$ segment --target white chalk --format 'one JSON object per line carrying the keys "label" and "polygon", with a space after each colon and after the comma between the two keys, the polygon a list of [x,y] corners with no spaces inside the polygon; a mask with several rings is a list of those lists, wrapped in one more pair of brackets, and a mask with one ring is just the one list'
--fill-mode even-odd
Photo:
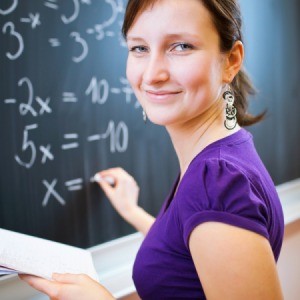
{"label": "white chalk", "polygon": [[114,185],[115,184],[115,180],[114,178],[109,176],[103,177],[99,174],[98,173],[94,175],[91,179],[92,182],[99,182],[103,180],[110,184],[110,185]]}

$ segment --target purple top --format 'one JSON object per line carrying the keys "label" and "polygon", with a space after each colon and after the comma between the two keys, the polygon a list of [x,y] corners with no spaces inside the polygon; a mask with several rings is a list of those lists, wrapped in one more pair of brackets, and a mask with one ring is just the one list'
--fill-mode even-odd
{"label": "purple top", "polygon": [[156,220],[144,240],[137,255],[133,270],[133,279],[139,296],[143,299],[206,299],[189,250],[189,237],[194,228],[200,224],[209,221],[217,221],[249,230],[257,233],[268,239],[272,248],[276,262],[281,248],[284,230],[284,224],[282,208],[273,182],[255,150],[251,134],[242,129],[232,135],[217,141],[209,145],[192,160],[178,187],[176,195],[174,195],[178,182],[178,178],[171,193],[165,202]]}

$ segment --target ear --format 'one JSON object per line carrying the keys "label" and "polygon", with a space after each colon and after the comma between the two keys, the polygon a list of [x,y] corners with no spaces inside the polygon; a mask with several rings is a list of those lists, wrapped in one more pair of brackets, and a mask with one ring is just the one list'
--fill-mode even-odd
{"label": "ear", "polygon": [[236,41],[234,45],[230,51],[226,54],[224,65],[223,80],[224,83],[231,83],[234,78],[241,68],[243,63],[244,57],[244,47],[242,42],[240,41]]}

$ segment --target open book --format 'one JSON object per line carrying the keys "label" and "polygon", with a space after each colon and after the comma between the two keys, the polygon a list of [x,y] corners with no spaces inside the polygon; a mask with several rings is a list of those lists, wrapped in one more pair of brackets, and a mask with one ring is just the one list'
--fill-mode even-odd
{"label": "open book", "polygon": [[93,264],[91,253],[87,250],[39,238],[3,229],[0,229],[0,275],[18,273],[29,274],[34,275],[48,279],[51,279],[53,273],[62,273],[85,274],[98,281],[98,277]]}

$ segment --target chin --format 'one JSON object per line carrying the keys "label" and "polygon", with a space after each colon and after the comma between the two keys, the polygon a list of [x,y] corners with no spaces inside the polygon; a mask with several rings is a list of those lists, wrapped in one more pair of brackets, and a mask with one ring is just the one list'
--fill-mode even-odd
{"label": "chin", "polygon": [[166,126],[171,125],[177,122],[176,121],[174,118],[173,118],[166,116],[155,116],[147,115],[149,121],[156,125],[162,126]]}

